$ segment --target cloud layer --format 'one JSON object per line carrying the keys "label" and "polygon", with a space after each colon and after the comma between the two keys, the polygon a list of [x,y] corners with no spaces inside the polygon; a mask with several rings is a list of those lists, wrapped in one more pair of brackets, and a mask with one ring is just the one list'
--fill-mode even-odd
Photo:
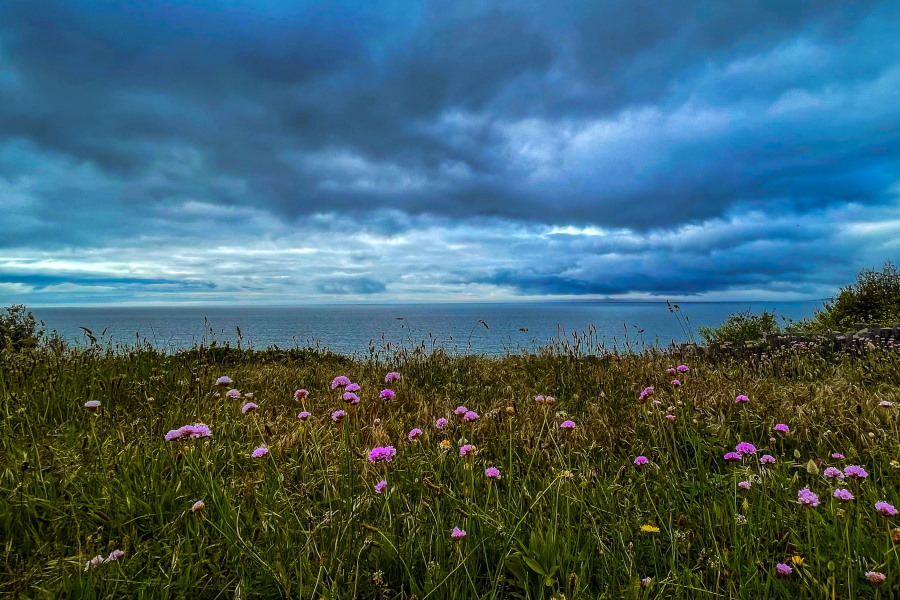
{"label": "cloud layer", "polygon": [[546,2],[298,3],[268,1],[111,3],[96,1],[12,0],[0,8],[0,300],[39,303],[102,302],[310,302],[336,300],[460,300],[552,295],[733,298],[803,298],[827,296],[862,267],[898,258],[900,145],[900,8],[895,2],[601,2],[568,3],[564,9]]}

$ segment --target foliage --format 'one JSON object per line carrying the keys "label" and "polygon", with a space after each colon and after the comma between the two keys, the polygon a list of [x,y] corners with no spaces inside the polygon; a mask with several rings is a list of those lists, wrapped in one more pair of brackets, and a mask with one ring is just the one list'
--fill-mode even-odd
{"label": "foliage", "polygon": [[707,343],[717,343],[726,342],[739,343],[760,340],[766,335],[779,333],[781,330],[774,312],[764,311],[760,314],[754,314],[749,310],[730,314],[725,322],[716,327],[700,326],[697,330]]}
{"label": "foliage", "polygon": [[37,323],[32,313],[23,305],[15,305],[2,309],[0,316],[0,350],[7,349],[14,351],[37,347],[44,332],[44,328]]}
{"label": "foliage", "polygon": [[[897,407],[881,407],[880,401],[900,402],[900,359],[883,348],[859,355],[827,354],[825,349],[786,349],[745,357],[655,351],[588,356],[569,349],[493,358],[402,351],[353,360],[325,352],[232,352],[203,348],[171,355],[141,346],[117,351],[93,345],[0,356],[0,574],[0,597],[74,598],[275,598],[488,599],[713,598],[871,598],[875,591],[862,574],[873,569],[888,574],[880,598],[900,596],[900,557],[890,535],[898,521],[875,512],[875,501],[898,503],[900,428]],[[845,506],[830,496],[837,484],[822,477],[821,468],[860,464],[871,474],[867,480],[842,482],[857,498]],[[348,409],[329,386],[334,375],[347,375],[362,386],[360,405]],[[777,458],[774,465],[761,465],[754,455],[732,465],[721,458],[742,440]],[[212,382],[225,374],[260,407],[248,414]],[[211,426],[213,437],[165,442],[166,431],[201,421]],[[392,463],[375,465],[366,460],[368,449],[388,443],[399,449]],[[378,400],[387,371],[403,373],[394,400]],[[820,495],[821,506],[810,509],[797,504],[797,490],[807,486]],[[122,549],[124,557],[85,571],[87,560]],[[482,416],[465,424],[452,411],[462,403]],[[684,363],[691,367],[673,388],[667,368]],[[464,439],[479,450],[467,459],[458,455]],[[776,577],[776,563],[792,564],[791,577]],[[339,407],[351,414],[338,425],[328,415]],[[646,404],[636,398],[648,384],[657,389]],[[292,393],[303,386],[311,393],[301,406]],[[556,397],[553,405],[535,403],[536,393]],[[413,426],[425,431],[416,443],[406,439]],[[257,445],[270,449],[261,460],[249,457]],[[774,423],[789,423],[791,434],[773,433]],[[577,422],[574,432],[559,429],[563,418]],[[460,541],[449,538],[453,526],[468,532]],[[648,456],[651,464],[638,468],[633,462],[636,455]],[[500,480],[484,477],[488,466],[500,469]],[[442,431],[432,425],[441,416],[451,421]],[[379,495],[372,487],[383,478],[389,487]],[[93,413],[83,406],[88,399],[101,402]],[[747,405],[733,402],[737,393],[751,397]],[[313,413],[307,422],[296,418],[301,409]],[[197,499],[206,505],[200,513],[190,511]],[[839,450],[847,461],[829,458]]]}
{"label": "foliage", "polygon": [[900,272],[895,264],[887,261],[880,271],[873,269],[864,269],[857,276],[856,282],[843,288],[820,308],[811,319],[800,324],[798,328],[814,331],[846,330],[859,323],[891,324],[900,322]]}

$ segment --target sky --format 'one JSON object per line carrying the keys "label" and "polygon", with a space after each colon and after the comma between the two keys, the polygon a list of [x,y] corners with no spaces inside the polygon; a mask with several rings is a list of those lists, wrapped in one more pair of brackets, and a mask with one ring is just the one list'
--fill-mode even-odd
{"label": "sky", "polygon": [[800,300],[828,297],[863,269],[900,259],[900,3],[866,1],[577,0],[453,1],[141,0],[3,0],[0,14],[0,305],[155,304],[311,304],[357,302],[443,302],[542,299]]}

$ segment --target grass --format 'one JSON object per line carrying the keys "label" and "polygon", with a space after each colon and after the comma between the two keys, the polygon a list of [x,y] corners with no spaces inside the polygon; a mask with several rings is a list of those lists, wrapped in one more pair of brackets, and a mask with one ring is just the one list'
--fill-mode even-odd
{"label": "grass", "polygon": [[[219,347],[166,355],[145,347],[106,349],[95,346],[2,354],[0,372],[0,596],[30,598],[410,598],[427,599],[516,598],[891,598],[900,596],[900,547],[891,536],[900,519],[877,514],[875,501],[900,504],[900,356],[880,349],[856,356],[811,348],[740,357],[657,351],[589,356],[565,346],[499,358],[401,350],[351,359],[321,350],[243,351]],[[826,466],[863,465],[869,478],[839,483],[857,498],[843,505],[831,496],[837,486],[821,475]],[[349,410],[329,384],[339,374],[361,384],[361,404]],[[212,437],[165,442],[165,432],[196,421],[210,425]],[[214,381],[224,374],[260,407],[247,415]],[[369,464],[367,451],[384,444],[397,447],[397,457],[389,464]],[[391,402],[378,400],[387,370],[403,374]],[[742,440],[760,451],[736,464],[722,460]],[[822,500],[814,509],[797,504],[797,492],[807,486]],[[123,549],[124,557],[85,571],[87,560]],[[683,363],[691,367],[676,389],[666,368]],[[465,423],[452,412],[460,404],[481,414],[475,423]],[[875,587],[863,575],[870,570],[887,574],[885,584]],[[459,457],[463,438],[477,447],[475,456]],[[301,407],[292,393],[301,386],[311,392]],[[341,407],[351,414],[339,424],[328,415]],[[790,577],[775,576],[778,562],[793,567]],[[556,397],[552,406],[533,402],[537,393]],[[649,401],[637,400],[644,386],[657,389]],[[414,426],[425,431],[416,443],[405,437]],[[790,425],[790,435],[772,433],[775,423]],[[499,481],[484,476],[491,465],[502,472]],[[258,445],[270,450],[262,459],[249,456]],[[578,424],[572,433],[559,428],[564,418]],[[83,407],[90,398],[102,402],[95,413]],[[774,455],[773,465],[760,465],[756,455]],[[454,526],[467,531],[460,541],[449,537]],[[443,431],[433,426],[440,416],[451,422]],[[380,495],[372,487],[384,478],[388,488]],[[314,416],[303,423],[296,416],[304,408]],[[750,396],[747,405],[733,402],[738,393]],[[633,461],[640,454],[651,462],[639,468]],[[206,507],[196,514],[190,508],[199,499]]]}

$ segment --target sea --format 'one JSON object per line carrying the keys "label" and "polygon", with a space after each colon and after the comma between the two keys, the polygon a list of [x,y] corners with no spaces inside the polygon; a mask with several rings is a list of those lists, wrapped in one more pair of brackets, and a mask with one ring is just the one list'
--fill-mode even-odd
{"label": "sea", "polygon": [[429,352],[439,348],[454,354],[502,355],[535,352],[547,346],[579,343],[582,352],[596,352],[616,348],[623,351],[701,340],[697,327],[719,325],[732,313],[749,310],[757,314],[767,310],[794,321],[811,316],[822,301],[778,302],[688,302],[669,305],[664,302],[545,301],[539,302],[440,304],[360,304],[290,307],[82,307],[30,308],[36,318],[43,322],[48,332],[54,330],[74,344],[89,344],[92,336],[98,343],[115,347],[149,344],[159,350],[170,352],[213,343],[235,347],[262,349],[275,346],[282,349],[312,347],[353,356],[364,356],[370,353],[422,348]]}

